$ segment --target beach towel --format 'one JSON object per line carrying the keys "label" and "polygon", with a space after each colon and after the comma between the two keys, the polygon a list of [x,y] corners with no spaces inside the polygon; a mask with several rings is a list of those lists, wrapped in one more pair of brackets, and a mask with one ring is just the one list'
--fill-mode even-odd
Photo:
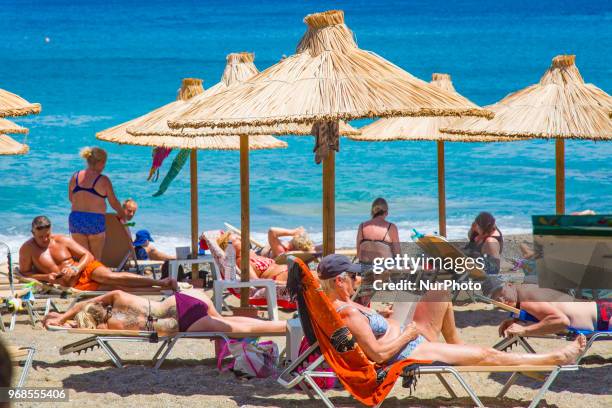
{"label": "beach towel", "polygon": [[391,390],[396,381],[406,367],[421,364],[431,364],[431,361],[424,361],[408,359],[389,365],[379,365],[370,361],[363,352],[321,288],[318,279],[301,260],[296,258],[291,268],[288,285],[293,294],[297,296],[298,306],[303,329],[311,344],[318,340],[320,349],[327,363],[331,367],[346,390],[354,397],[365,405],[374,406],[382,402]]}

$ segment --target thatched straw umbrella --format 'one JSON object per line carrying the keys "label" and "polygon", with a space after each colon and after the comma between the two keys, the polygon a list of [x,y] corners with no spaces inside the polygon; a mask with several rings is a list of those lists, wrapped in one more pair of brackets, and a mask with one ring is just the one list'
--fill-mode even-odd
{"label": "thatched straw umbrella", "polygon": [[29,151],[29,147],[25,144],[22,144],[16,141],[7,135],[3,134],[0,134],[0,155],[18,155],[27,153]]}
{"label": "thatched straw umbrella", "polygon": [[[134,136],[131,140],[139,144],[147,143],[156,145],[172,147],[177,143],[210,143],[214,140],[230,149],[236,149],[240,150],[241,210],[241,236],[250,237],[249,171],[248,156],[247,149],[239,149],[241,143],[248,143],[250,150],[258,146],[261,141],[285,144],[270,136],[261,136],[273,133],[300,135],[309,135],[311,131],[311,126],[304,124],[287,123],[277,127],[263,126],[228,128],[206,128],[177,130],[168,128],[168,121],[179,116],[184,112],[190,109],[193,99],[186,102],[170,116],[159,115],[140,122],[127,128],[127,132]],[[229,88],[244,82],[259,72],[254,63],[254,53],[236,53],[228,55],[226,67],[221,81],[196,98],[203,100]],[[353,135],[361,133],[343,121],[340,124],[340,135]],[[241,266],[243,282],[248,280],[248,254],[241,258],[246,260]],[[254,135],[249,138],[236,136],[247,134]],[[272,143],[271,147],[281,147]],[[246,300],[246,295],[241,297]],[[249,250],[246,245],[245,251]]]}
{"label": "thatched straw umbrella", "polygon": [[609,118],[609,113],[612,108],[612,97],[602,90],[591,84],[586,84],[576,66],[574,55],[560,55],[553,58],[552,64],[542,77],[538,83],[508,95],[497,103],[488,107],[491,111],[495,112],[495,118],[490,121],[482,121],[471,119],[465,119],[453,124],[451,128],[442,128],[441,132],[459,135],[501,136],[521,138],[526,137],[537,138],[556,139],[556,212],[562,215],[565,211],[565,139],[577,139],[608,140],[612,139],[612,123]]}
{"label": "thatched straw umbrella", "polygon": [[30,103],[21,97],[6,90],[0,89],[0,118],[14,116],[23,116],[33,114],[38,114],[41,110],[41,105],[37,103]]}
{"label": "thatched straw umbrella", "polygon": [[350,30],[344,23],[343,11],[329,11],[306,16],[304,20],[308,28],[298,45],[296,53],[282,60],[239,86],[205,100],[197,98],[180,118],[169,122],[170,128],[201,127],[277,126],[283,123],[313,123],[313,134],[317,134],[316,153],[317,162],[323,161],[323,254],[335,252],[335,225],[334,184],[335,162],[334,150],[338,150],[339,136],[338,121],[369,117],[443,115],[455,116],[464,115],[486,116],[490,114],[468,101],[419,80],[400,68],[373,53],[359,49]]}
{"label": "thatched straw umbrella", "polygon": [[[196,95],[211,96],[226,89],[230,86],[255,74],[257,70],[253,63],[253,53],[234,53],[227,56],[227,63],[221,81],[212,87],[204,91],[202,87],[202,81],[197,79],[185,79],[178,100],[140,117],[104,132],[99,133],[97,137],[101,139],[126,144],[173,148],[191,149],[191,194],[192,222],[191,226],[192,240],[192,251],[197,254],[198,220],[197,204],[198,200],[197,181],[197,150],[241,150],[241,172],[246,173],[248,178],[248,150],[272,149],[287,147],[286,143],[268,135],[260,135],[248,140],[248,144],[242,149],[240,138],[236,136],[225,136],[203,137],[196,131],[184,132],[168,129],[166,125],[169,118],[173,117],[188,105],[190,99]],[[158,127],[162,127],[162,131],[154,131]],[[242,157],[246,153],[246,159]]]}
{"label": "thatched straw umbrella", "polygon": [[[439,234],[446,237],[446,222],[445,173],[444,142],[491,142],[517,140],[509,137],[487,137],[452,135],[440,133],[439,129],[449,125],[457,119],[449,117],[398,117],[380,119],[362,128],[361,135],[349,136],[350,139],[358,141],[374,141],[378,142],[397,141],[436,141],[437,145],[438,181]],[[456,92],[449,74],[433,73],[431,84],[452,93],[460,95]]]}
{"label": "thatched straw umbrella", "polygon": [[29,131],[29,129],[18,125],[15,123],[6,119],[4,119],[0,118],[0,133],[7,134],[27,134]]}

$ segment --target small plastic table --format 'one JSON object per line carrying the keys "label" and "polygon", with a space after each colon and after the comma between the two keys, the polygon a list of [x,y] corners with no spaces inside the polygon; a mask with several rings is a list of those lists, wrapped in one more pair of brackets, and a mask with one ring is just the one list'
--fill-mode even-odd
{"label": "small plastic table", "polygon": [[242,282],[238,280],[225,280],[215,279],[213,283],[214,299],[215,308],[220,312],[222,310],[223,302],[223,295],[226,289],[250,288],[253,287],[257,288],[264,287],[266,295],[268,316],[271,320],[275,321],[279,320],[278,315],[276,287],[275,281],[270,279],[263,279],[251,280],[247,282]]}

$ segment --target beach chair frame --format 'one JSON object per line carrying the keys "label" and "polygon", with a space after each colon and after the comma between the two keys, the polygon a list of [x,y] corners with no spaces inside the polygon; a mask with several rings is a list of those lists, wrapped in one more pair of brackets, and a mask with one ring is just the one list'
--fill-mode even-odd
{"label": "beach chair frame", "polygon": [[[452,398],[457,398],[457,394],[448,381],[444,378],[444,374],[452,375],[478,407],[485,407],[474,390],[460,373],[473,372],[491,373],[496,372],[511,373],[510,378],[506,381],[497,395],[497,398],[503,398],[521,373],[532,376],[536,373],[547,372],[548,376],[539,389],[529,407],[532,408],[537,406],[545,394],[556,379],[560,372],[578,370],[578,365],[556,366],[552,365],[546,366],[524,365],[520,366],[453,366],[434,363],[430,364],[414,364],[404,367],[404,373],[399,377],[404,377],[407,371],[414,375],[414,370],[418,368],[418,374],[434,374],[442,384]],[[322,365],[325,360],[323,353],[299,372],[298,370],[313,353],[319,351],[319,344],[316,340],[307,350],[288,366],[279,376],[277,380],[282,386],[288,389],[298,386],[307,393],[310,398],[319,397],[328,408],[335,406],[313,379],[317,378],[334,378],[338,376],[332,371],[315,371]],[[298,310],[299,313],[308,313],[307,310]],[[300,266],[303,270],[306,266],[302,262]],[[377,406],[381,405],[385,401],[382,399]],[[331,309],[329,313],[337,313]],[[324,296],[319,290],[319,296]]]}
{"label": "beach chair frame", "polygon": [[[579,369],[578,365],[554,366],[457,366],[435,365],[418,365],[419,374],[432,374],[436,376],[452,398],[458,398],[457,393],[443,375],[448,374],[455,378],[461,387],[478,407],[485,407],[473,388],[460,373],[477,372],[487,373],[496,372],[511,373],[510,377],[504,384],[495,398],[503,398],[515,383],[521,373],[534,373],[549,372],[548,376],[534,397],[529,406],[531,408],[535,408],[539,403],[561,372],[575,371]],[[323,354],[298,373],[297,369],[302,366],[308,357],[318,351],[318,342],[315,342],[279,375],[277,382],[287,389],[291,389],[298,386],[313,400],[317,395],[328,408],[335,408],[334,404],[313,379],[318,378],[337,378],[336,373],[329,371],[315,371],[325,362]],[[381,401],[377,406],[378,407],[385,401]]]}
{"label": "beach chair frame", "polygon": [[[537,338],[553,340],[558,340],[573,341],[579,333],[572,331],[568,332],[546,335],[512,336],[502,339],[492,347],[501,351],[506,351],[517,345],[521,346],[526,352],[536,354],[535,350],[528,341],[528,338]],[[591,333],[586,333],[587,341],[585,348],[582,353],[577,357],[576,365],[586,356],[594,342],[598,340],[612,340],[612,331],[594,331]],[[519,318],[522,314],[520,309],[514,308],[489,298],[482,295],[477,295],[478,299],[486,303],[492,304],[496,307],[509,312],[511,317],[522,321],[526,320]]]}
{"label": "beach chair frame", "polygon": [[221,339],[227,342],[231,339],[239,339],[261,337],[278,337],[286,336],[286,333],[270,332],[244,333],[209,332],[182,332],[167,336],[160,336],[155,332],[139,331],[74,329],[59,327],[53,327],[50,331],[62,331],[75,334],[93,334],[88,337],[66,345],[60,348],[60,355],[85,352],[99,346],[107,355],[117,368],[125,368],[124,361],[111,344],[117,342],[126,343],[130,342],[139,343],[148,343],[157,344],[158,348],[151,360],[154,369],[159,369],[167,358],[177,342],[183,339]]}
{"label": "beach chair frame", "polygon": [[36,351],[34,347],[30,346],[24,347],[9,347],[9,353],[14,364],[18,365],[19,361],[23,361],[23,367],[16,386],[18,388],[22,388],[26,383],[29,372],[32,367],[33,363],[33,358]]}

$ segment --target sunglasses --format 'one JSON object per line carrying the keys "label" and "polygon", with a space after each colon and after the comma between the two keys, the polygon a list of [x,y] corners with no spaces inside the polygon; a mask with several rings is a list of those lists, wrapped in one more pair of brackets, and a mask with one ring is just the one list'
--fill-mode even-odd
{"label": "sunglasses", "polygon": [[357,277],[357,273],[351,272],[347,272],[347,276],[352,280],[355,281]]}
{"label": "sunglasses", "polygon": [[38,226],[34,227],[35,230],[40,231],[49,229],[52,227],[49,225],[45,225],[41,226]]}

